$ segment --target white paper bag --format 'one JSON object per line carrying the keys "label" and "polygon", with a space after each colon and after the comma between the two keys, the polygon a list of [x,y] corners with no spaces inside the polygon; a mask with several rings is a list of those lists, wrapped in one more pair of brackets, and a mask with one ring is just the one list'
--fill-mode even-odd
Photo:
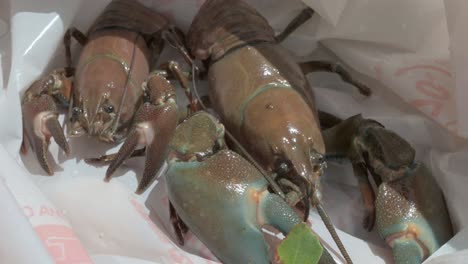
{"label": "white paper bag", "polygon": [[[49,149],[58,164],[54,177],[45,176],[33,155],[19,156],[22,135],[20,97],[32,82],[56,67],[63,67],[65,62],[62,38],[66,29],[73,25],[84,32],[110,1],[2,0],[0,4],[0,83],[5,86],[0,92],[0,168],[0,201],[10,214],[0,220],[0,228],[5,237],[0,248],[2,263],[146,263],[216,263],[216,259],[202,243],[189,233],[186,246],[182,249],[176,245],[173,232],[169,223],[167,196],[162,175],[142,196],[133,195],[143,164],[141,159],[130,160],[110,183],[104,183],[105,167],[93,167],[82,160],[87,157],[95,157],[107,152],[115,152],[118,146],[111,148],[90,138],[70,139],[72,154],[68,159],[53,142]],[[270,22],[276,31],[281,31],[290,19],[299,13],[307,4],[316,11],[315,16],[283,43],[301,60],[322,57],[336,59],[335,55],[352,70],[355,76],[373,89],[373,96],[369,98],[360,97],[354,88],[331,73],[308,74],[320,108],[344,118],[358,113],[377,120],[398,133],[414,145],[418,158],[432,170],[444,193],[457,232],[468,225],[468,213],[463,203],[466,199],[468,143],[460,138],[468,135],[468,119],[463,116],[464,105],[466,56],[464,50],[467,38],[462,30],[467,3],[460,1],[417,0],[413,1],[357,0],[328,1],[324,0],[285,1],[249,0]],[[362,228],[363,207],[357,185],[348,164],[330,164],[324,176],[324,202],[351,257],[358,263],[392,263],[391,252],[375,231],[369,233]],[[144,0],[144,4],[163,13],[181,28],[187,30],[202,1],[180,0]],[[459,247],[450,247],[451,243],[466,246],[466,239],[462,236],[451,241],[440,251],[444,254],[427,263],[460,263],[466,253]],[[344,262],[318,215],[312,212],[310,222],[336,260]],[[160,60],[171,57],[171,52],[166,50]],[[74,43],[75,57],[79,55],[80,47]]]}

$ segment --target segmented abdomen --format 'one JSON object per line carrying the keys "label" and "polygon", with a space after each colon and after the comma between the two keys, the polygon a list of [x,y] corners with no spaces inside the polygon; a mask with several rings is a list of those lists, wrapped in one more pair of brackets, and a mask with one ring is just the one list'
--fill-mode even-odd
{"label": "segmented abdomen", "polygon": [[229,51],[235,48],[240,47],[246,44],[257,42],[274,42],[274,31],[265,19],[253,8],[243,1],[235,0],[208,0],[202,6],[193,21],[188,34],[188,44],[193,55],[200,59],[206,59],[210,58],[216,60],[220,58]]}
{"label": "segmented abdomen", "polygon": [[153,10],[144,6],[137,1],[131,0],[132,1],[124,0],[115,0],[108,5],[100,16],[96,20],[89,30],[89,34],[99,30],[112,28],[125,29],[147,35],[152,35],[162,30],[167,27],[169,23],[167,19]]}

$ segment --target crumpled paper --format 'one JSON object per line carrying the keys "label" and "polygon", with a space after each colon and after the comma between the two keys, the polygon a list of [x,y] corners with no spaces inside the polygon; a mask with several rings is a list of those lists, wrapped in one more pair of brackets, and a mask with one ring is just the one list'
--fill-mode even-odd
{"label": "crumpled paper", "polygon": [[[216,258],[190,232],[183,250],[177,246],[169,222],[167,196],[162,175],[141,197],[133,194],[142,169],[142,160],[137,158],[128,162],[109,183],[104,183],[105,167],[92,167],[82,159],[116,151],[118,147],[97,142],[90,138],[70,139],[72,154],[66,158],[53,142],[49,150],[57,163],[54,177],[45,176],[32,154],[20,156],[18,151],[22,138],[20,96],[33,81],[50,70],[64,65],[63,33],[71,24],[84,32],[110,1],[4,0],[0,2],[0,83],[4,88],[0,90],[0,202],[6,211],[0,222],[3,239],[0,248],[0,261],[9,263],[216,263]],[[466,255],[468,214],[463,203],[468,182],[465,176],[468,145],[462,138],[468,135],[467,118],[463,118],[464,70],[468,65],[463,50],[468,38],[463,34],[463,8],[468,6],[462,1],[417,0],[413,1],[321,0],[287,1],[249,0],[269,21],[278,32],[308,4],[317,12],[315,16],[283,43],[302,61],[314,58],[338,59],[351,69],[357,78],[372,87],[374,95],[365,99],[351,86],[329,72],[308,74],[320,108],[344,118],[359,113],[379,121],[411,142],[417,151],[417,158],[431,168],[444,192],[454,226],[459,233],[426,263],[462,263]],[[347,163],[337,164],[330,163],[323,178],[324,204],[352,258],[358,263],[392,263],[391,252],[374,231],[369,233],[362,229],[363,208],[356,181]],[[203,0],[141,0],[144,4],[163,13],[185,31]],[[337,261],[344,262],[319,217],[313,211],[308,221]],[[166,48],[161,60],[173,58],[174,53]],[[74,43],[75,61],[81,48]]]}

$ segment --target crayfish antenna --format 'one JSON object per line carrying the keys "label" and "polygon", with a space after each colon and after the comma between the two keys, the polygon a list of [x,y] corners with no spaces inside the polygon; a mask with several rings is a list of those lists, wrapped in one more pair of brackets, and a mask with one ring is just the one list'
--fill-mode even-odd
{"label": "crayfish antenna", "polygon": [[336,231],[336,230],[333,225],[330,218],[323,207],[323,205],[319,202],[316,206],[318,212],[327,229],[332,237],[332,238],[338,247],[342,255],[348,264],[352,264],[353,263],[348,253],[343,244]]}

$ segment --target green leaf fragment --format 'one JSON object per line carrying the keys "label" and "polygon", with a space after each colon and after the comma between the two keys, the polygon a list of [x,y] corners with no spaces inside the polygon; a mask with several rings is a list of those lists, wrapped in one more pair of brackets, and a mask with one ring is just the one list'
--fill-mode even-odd
{"label": "green leaf fragment", "polygon": [[277,255],[282,264],[317,264],[322,254],[323,249],[317,237],[306,223],[301,223],[296,225],[286,237],[280,244],[277,250]]}

